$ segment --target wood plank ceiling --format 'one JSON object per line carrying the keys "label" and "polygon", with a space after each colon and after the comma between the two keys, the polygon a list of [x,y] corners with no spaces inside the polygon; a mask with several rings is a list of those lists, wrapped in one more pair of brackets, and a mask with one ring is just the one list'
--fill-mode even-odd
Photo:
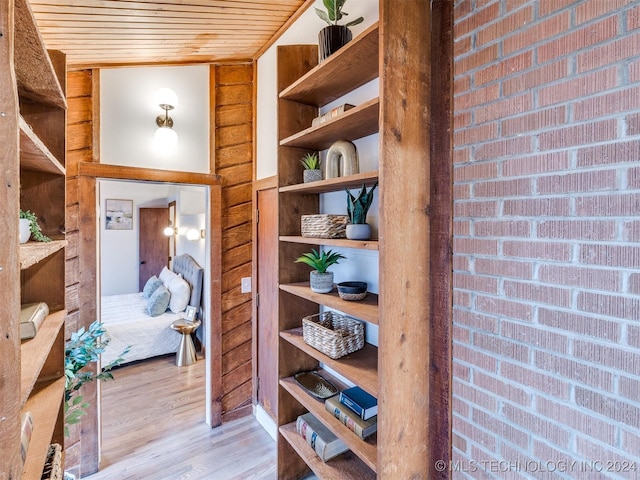
{"label": "wood plank ceiling", "polygon": [[47,48],[61,50],[67,54],[67,61],[70,69],[111,66],[161,64],[209,63],[230,60],[244,60],[254,58],[283,28],[303,4],[310,4],[308,0],[54,0],[29,0]]}

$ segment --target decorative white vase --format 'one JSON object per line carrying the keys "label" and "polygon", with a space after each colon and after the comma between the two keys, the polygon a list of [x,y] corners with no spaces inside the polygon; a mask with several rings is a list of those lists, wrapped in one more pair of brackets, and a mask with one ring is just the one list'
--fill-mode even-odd
{"label": "decorative white vase", "polygon": [[366,224],[346,224],[346,235],[347,239],[354,240],[367,240],[371,238],[371,225],[364,223]]}
{"label": "decorative white vase", "polygon": [[31,236],[30,225],[30,219],[19,219],[19,243],[23,244],[27,242]]}
{"label": "decorative white vase", "polygon": [[333,279],[334,277],[333,272],[317,273],[319,272],[314,270],[310,274],[310,287],[313,292],[318,293],[330,293],[333,289]]}

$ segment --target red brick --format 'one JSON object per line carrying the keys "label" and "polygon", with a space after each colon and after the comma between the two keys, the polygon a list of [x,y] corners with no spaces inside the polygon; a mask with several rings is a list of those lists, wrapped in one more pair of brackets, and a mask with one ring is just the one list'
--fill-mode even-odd
{"label": "red brick", "polygon": [[523,406],[530,406],[532,397],[530,393],[511,382],[506,382],[502,379],[478,371],[474,371],[473,377],[475,385],[484,390],[491,392],[499,398],[505,399]]}
{"label": "red brick", "polygon": [[610,143],[586,148],[582,148],[578,150],[577,159],[577,167],[585,167],[632,162],[640,161],[640,142],[634,141]]}
{"label": "red brick", "polygon": [[628,426],[638,429],[640,428],[640,407],[639,407],[618,399],[603,395],[601,393],[577,386],[575,386],[575,394],[576,404],[581,407],[586,408]]}
{"label": "red brick", "polygon": [[595,195],[575,198],[576,214],[579,216],[607,216],[611,217],[620,216],[638,216],[638,205],[640,205],[640,194],[627,193],[618,195],[609,194],[605,195]]}
{"label": "red brick", "polygon": [[472,43],[472,37],[470,36],[460,38],[456,38],[453,45],[454,50],[453,52],[455,60],[467,54],[471,53],[474,49]]}
{"label": "red brick", "polygon": [[555,0],[551,2],[539,2],[539,16],[545,16],[573,4],[579,3],[582,0]]}
{"label": "red brick", "polygon": [[501,438],[522,448],[526,448],[528,445],[528,433],[524,431],[506,423],[500,419],[486,413],[480,410],[473,409],[472,418],[474,422],[487,430],[497,434]]}
{"label": "red brick", "polygon": [[473,4],[472,0],[462,0],[457,2],[454,8],[454,14],[456,21],[461,19],[465,17],[470,14],[473,10]]}
{"label": "red brick", "polygon": [[533,96],[530,92],[522,95],[510,97],[499,101],[494,102],[484,108],[480,109],[475,112],[475,119],[476,123],[481,124],[490,121],[520,114],[531,109],[533,105]]}
{"label": "red brick", "polygon": [[494,162],[483,162],[485,163],[473,164],[462,166],[457,166],[454,170],[454,182],[475,181],[485,178],[495,178],[497,174],[497,164]]}
{"label": "red brick", "polygon": [[617,322],[600,319],[561,310],[541,308],[538,311],[538,322],[543,325],[600,339],[615,342],[620,341],[621,331],[621,325]]}
{"label": "red brick", "polygon": [[475,157],[476,160],[481,160],[494,159],[502,157],[520,155],[521,155],[533,152],[532,138],[528,137],[518,137],[505,140],[500,140],[487,143],[480,145],[476,148]]}
{"label": "red brick", "polygon": [[[495,372],[497,369],[497,359],[492,356],[473,348],[470,348],[459,343],[454,343],[454,357],[461,362],[464,362],[475,367],[474,370],[481,369],[491,372]],[[486,401],[484,405],[487,405]]]}
{"label": "red brick", "polygon": [[497,63],[489,66],[477,72],[474,77],[476,85],[480,86],[494,81],[503,79],[522,71],[529,69],[533,64],[533,51],[526,51],[512,57],[503,59]]}
{"label": "red brick", "polygon": [[577,220],[568,219],[564,220],[546,220],[538,222],[537,229],[537,238],[545,238],[569,240],[583,240],[610,241],[615,239],[617,235],[617,230],[616,222],[612,220]]}
{"label": "red brick", "polygon": [[562,152],[557,152],[547,153],[529,156],[520,156],[517,158],[509,159],[504,162],[502,167],[503,175],[507,177],[535,174],[554,172],[569,169],[569,160],[567,152]]}
{"label": "red brick", "polygon": [[599,265],[609,267],[618,267],[640,269],[640,246],[625,246],[609,245],[585,244],[580,246],[580,262],[584,264],[595,265]]}
{"label": "red brick", "polygon": [[[601,467],[603,472],[607,474],[607,478],[611,478],[609,475],[615,472],[621,478],[632,480],[637,480],[640,467],[638,464],[638,454],[634,455],[633,450],[622,451],[604,447],[591,441],[591,439],[581,437],[576,437],[576,452],[585,458],[592,459],[601,459],[599,467]],[[634,470],[626,468],[631,465],[636,465]]]}
{"label": "red brick", "polygon": [[512,136],[521,133],[527,133],[539,130],[548,129],[566,124],[566,107],[563,106],[542,110],[512,118],[505,120],[501,123],[501,131],[504,136]]}
{"label": "red brick", "polygon": [[[555,83],[547,87],[541,88],[538,93],[540,106],[547,106],[559,103],[566,103],[570,100],[583,98],[587,96],[599,93],[616,87],[618,80],[618,75],[616,67],[612,67],[581,76],[571,76],[565,81],[559,83]],[[597,101],[602,97],[597,97],[587,100],[592,104]],[[578,105],[580,105],[585,102],[579,102]]]}
{"label": "red brick", "polygon": [[502,80],[503,88],[503,95],[510,96],[514,94],[532,89],[536,87],[550,83],[557,80],[565,78],[570,72],[567,59],[561,59],[552,63],[534,68],[526,71],[519,75]]}
{"label": "red brick", "polygon": [[498,202],[494,200],[492,201],[469,201],[461,202],[459,201],[454,203],[454,217],[469,217],[474,218],[493,217],[497,216],[498,210]]}
{"label": "red brick", "polygon": [[499,85],[491,85],[484,88],[477,89],[454,97],[454,111],[459,112],[494,101],[500,98]]}
{"label": "red brick", "polygon": [[478,26],[485,25],[500,17],[500,4],[496,2],[482,9],[472,9],[471,14],[468,16],[459,20],[457,16],[454,26],[454,38],[466,36],[465,35],[476,30]]}
{"label": "red brick", "polygon": [[471,409],[468,403],[459,398],[454,397],[452,400],[452,411],[459,417],[466,418],[470,418]]}
{"label": "red brick", "polygon": [[460,273],[454,273],[453,278],[453,284],[454,288],[476,292],[481,292],[497,294],[498,290],[498,283],[497,279],[498,278],[480,275],[472,275]]}
{"label": "red brick", "polygon": [[498,248],[497,241],[493,240],[473,239],[454,239],[453,245],[454,247],[454,253],[458,254],[463,253],[481,255],[497,255]]}
{"label": "red brick", "polygon": [[483,315],[477,312],[455,309],[454,315],[455,323],[463,324],[474,330],[477,330],[489,332],[497,332],[497,319],[494,317]]}
{"label": "red brick", "polygon": [[616,428],[608,422],[603,421],[575,408],[575,405],[565,405],[540,396],[536,398],[536,409],[539,413],[552,420],[595,438],[602,440],[611,444],[615,441],[615,436]]}
{"label": "red brick", "polygon": [[525,345],[520,344],[506,340],[495,335],[486,334],[477,332],[473,336],[473,344],[479,348],[486,352],[492,352],[503,361],[506,358],[512,359],[524,363],[528,363],[529,352],[529,348]]}
{"label": "red brick", "polygon": [[640,189],[640,167],[636,167],[634,168],[630,168],[627,172],[627,187],[630,189]]}
{"label": "red brick", "polygon": [[454,135],[454,144],[459,145],[472,145],[489,140],[493,140],[499,137],[498,132],[498,122],[488,124],[484,124],[479,126],[468,128],[463,128],[463,126],[457,125]]}
{"label": "red brick", "polygon": [[527,282],[520,282],[508,280],[504,282],[503,290],[506,296],[510,298],[519,298],[523,300],[532,301],[537,303],[550,304],[562,307],[569,307],[571,303],[571,292],[569,289],[550,286]]}
{"label": "red brick", "polygon": [[538,242],[512,241],[505,241],[503,245],[503,251],[505,255],[513,257],[559,261],[569,261],[571,254],[571,245],[564,243]]}
{"label": "red brick", "polygon": [[465,76],[460,76],[455,79],[454,78],[453,87],[454,96],[458,96],[469,91],[471,86],[471,75],[463,75]]}
{"label": "red brick", "polygon": [[640,297],[628,297],[588,292],[578,292],[577,304],[578,310],[602,315],[631,320],[640,320]]}
{"label": "red brick", "polygon": [[640,432],[636,431],[631,432],[623,432],[623,446],[625,451],[630,452],[640,452]]}
{"label": "red brick", "polygon": [[633,400],[637,402],[640,391],[640,380],[626,377],[620,377],[619,382],[619,390],[620,394],[627,398]]}
{"label": "red brick", "polygon": [[539,178],[537,184],[537,192],[541,194],[558,193],[591,192],[601,190],[612,190],[616,188],[616,170],[601,170],[574,173],[563,175],[552,175]]}
{"label": "red brick", "polygon": [[515,301],[481,295],[477,295],[475,305],[477,310],[491,315],[497,315],[515,319],[529,321],[532,317],[532,306],[530,305]]}
{"label": "red brick", "polygon": [[471,198],[471,184],[458,184],[453,186],[454,193],[453,194],[455,200],[467,199]]}
{"label": "red brick", "polygon": [[467,236],[470,234],[471,222],[467,220],[463,220],[455,219],[453,223],[454,227],[454,231],[453,232],[455,236]]}
{"label": "red brick", "polygon": [[631,3],[634,0],[608,0],[604,1],[600,0],[588,0],[576,7],[576,18],[577,24],[583,24],[593,19],[604,15],[608,13],[615,13],[623,7]]}
{"label": "red brick", "polygon": [[506,216],[544,217],[549,216],[555,217],[558,216],[568,216],[570,213],[570,199],[566,197],[554,197],[550,198],[536,198],[508,199],[504,200],[503,213]]}
{"label": "red brick", "polygon": [[531,232],[531,226],[529,222],[524,220],[514,220],[510,221],[498,220],[476,220],[474,223],[474,235],[481,237],[529,237]]}
{"label": "red brick", "polygon": [[462,292],[457,290],[453,290],[453,304],[460,307],[469,308],[471,307],[471,294],[468,292]]}
{"label": "red brick", "polygon": [[526,430],[549,441],[558,446],[566,448],[568,445],[570,437],[568,431],[555,423],[551,422],[523,409],[508,403],[505,403],[502,410],[504,416],[510,421],[522,427]]}
{"label": "red brick", "polygon": [[454,342],[459,342],[469,344],[471,340],[470,339],[470,333],[468,329],[459,326],[454,324],[452,328],[452,338]]}
{"label": "red brick", "polygon": [[585,361],[623,371],[633,375],[637,376],[640,371],[640,355],[638,353],[613,346],[608,346],[582,340],[576,340],[574,343],[574,356]]}
{"label": "red brick", "polygon": [[[529,6],[518,10],[510,14],[501,16],[499,21],[489,24],[486,27],[476,31],[476,46],[481,46],[485,44],[490,43],[503,36],[507,32],[512,32],[517,31],[524,25],[530,23],[533,19],[533,8]],[[503,49],[503,54],[510,53]]]}
{"label": "red brick", "polygon": [[572,380],[572,383],[579,382],[609,392],[613,392],[613,377],[612,373],[598,368],[595,366],[578,362],[570,358],[561,357],[547,352],[535,351],[535,365],[539,368],[563,377]]}
{"label": "red brick", "polygon": [[[462,129],[471,125],[472,121],[472,116],[470,111],[465,112],[454,114],[454,130]],[[457,146],[457,141],[456,144]]]}
{"label": "red brick", "polygon": [[511,11],[516,9],[519,8],[525,4],[530,2],[530,0],[506,0],[506,11]]}
{"label": "red brick", "polygon": [[577,46],[584,48],[604,41],[614,37],[618,34],[618,25],[616,17],[608,17],[579,29],[576,29],[554,41],[548,42],[537,48],[538,56],[538,63],[544,63],[555,58],[567,55],[574,52]]}
{"label": "red brick", "polygon": [[540,133],[538,139],[541,150],[548,150],[566,148],[573,146],[583,145],[611,140],[617,138],[617,123],[615,119],[610,119],[584,124],[574,125],[546,132]]}
{"label": "red brick", "polygon": [[457,378],[466,382],[470,380],[470,374],[471,370],[469,366],[463,365],[454,360],[452,363],[452,373],[454,378]]}
{"label": "red brick", "polygon": [[[619,114],[623,112],[637,110],[640,106],[640,87],[632,87],[576,102],[574,106],[574,118],[578,121]],[[607,86],[603,86],[602,90],[611,88]],[[628,136],[634,133],[627,132]]]}
{"label": "red brick", "polygon": [[629,67],[629,78],[630,82],[635,82],[640,81],[640,60],[637,60],[630,63],[628,69]]}
{"label": "red brick", "polygon": [[462,148],[455,149],[453,153],[453,164],[469,163],[471,160],[471,148],[464,148],[460,147]]}
{"label": "red brick", "polygon": [[479,258],[474,261],[475,267],[475,272],[482,274],[497,275],[502,277],[511,278],[531,279],[533,275],[533,266],[528,262],[522,262],[498,259],[485,259]]}
{"label": "red brick", "polygon": [[457,255],[453,255],[453,268],[454,272],[464,271],[465,272],[471,272],[470,261],[468,257]]}
{"label": "red brick", "polygon": [[568,382],[559,379],[541,372],[535,371],[530,368],[523,367],[509,362],[501,361],[500,372],[503,377],[507,378],[527,387],[561,399],[568,400],[569,396],[569,386]]}
{"label": "red brick", "polygon": [[467,443],[465,439],[458,435],[454,433],[452,435],[452,445],[454,450],[456,449],[461,451],[462,452],[466,452],[467,450]]}
{"label": "red brick", "polygon": [[606,65],[610,65],[637,56],[637,53],[640,49],[640,34],[632,34],[624,37],[616,41],[611,41],[601,46],[595,47],[577,55],[577,64],[578,72],[583,72],[601,67]]}
{"label": "red brick", "polygon": [[629,241],[636,242],[640,241],[640,220],[631,220],[633,221],[623,222],[623,241]]}
{"label": "red brick", "polygon": [[550,284],[556,284],[570,286],[578,286],[593,290],[618,291],[621,287],[622,281],[620,272],[609,269],[599,269],[579,267],[567,265],[541,265],[538,273],[540,281]]}
{"label": "red brick", "polygon": [[534,349],[538,349],[551,350],[557,353],[568,353],[568,339],[566,335],[551,332],[538,326],[531,326],[519,323],[503,320],[501,323],[501,332],[503,336],[526,344],[530,344]]}
{"label": "red brick", "polygon": [[[629,31],[635,29],[640,28],[640,7],[635,7],[627,12],[627,28]],[[627,3],[631,1],[633,0],[627,0]]]}
{"label": "red brick", "polygon": [[494,449],[496,442],[496,437],[477,427],[470,422],[454,417],[453,420],[453,427],[458,433],[483,445],[485,448]]}
{"label": "red brick", "polygon": [[503,52],[507,55],[521,49],[527,48],[549,38],[553,37],[569,28],[571,20],[570,12],[566,11],[553,16],[526,26],[520,26],[511,30],[512,34],[503,39]]}
{"label": "red brick", "polygon": [[627,343],[631,346],[640,348],[640,326],[635,325],[631,325],[627,327]]}
{"label": "red brick", "polygon": [[[532,477],[522,474],[525,473],[523,468],[518,469],[518,465],[530,465],[534,460],[521,452],[521,449],[512,448],[507,442],[500,445],[500,455],[496,457],[491,456],[487,457],[483,450],[478,449],[475,458],[481,459],[485,463],[480,463],[483,472],[486,472],[486,477],[481,480],[495,479],[499,473],[501,478],[512,480],[527,480]],[[556,480],[553,477],[548,480]]]}
{"label": "red brick", "polygon": [[454,379],[453,382],[453,388],[454,396],[470,401],[471,404],[480,406],[490,411],[496,411],[497,407],[496,397],[483,392],[474,386],[464,383]]}
{"label": "red brick", "polygon": [[487,182],[475,182],[473,190],[474,197],[493,197],[502,198],[512,196],[530,195],[532,191],[532,183],[531,179],[526,179],[500,180],[495,180]]}

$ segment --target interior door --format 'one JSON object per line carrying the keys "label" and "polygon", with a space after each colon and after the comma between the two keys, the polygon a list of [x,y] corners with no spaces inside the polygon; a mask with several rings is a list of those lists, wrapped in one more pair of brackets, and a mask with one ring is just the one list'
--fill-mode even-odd
{"label": "interior door", "polygon": [[257,310],[257,366],[258,386],[257,399],[259,404],[276,422],[277,416],[277,397],[278,375],[277,369],[278,315],[278,243],[277,188],[257,191],[258,224],[257,229],[257,292],[259,299]]}
{"label": "interior door", "polygon": [[161,272],[162,268],[169,265],[169,238],[163,234],[163,229],[169,225],[169,208],[139,208],[139,215],[139,290],[141,292],[147,280],[153,275],[157,275]]}

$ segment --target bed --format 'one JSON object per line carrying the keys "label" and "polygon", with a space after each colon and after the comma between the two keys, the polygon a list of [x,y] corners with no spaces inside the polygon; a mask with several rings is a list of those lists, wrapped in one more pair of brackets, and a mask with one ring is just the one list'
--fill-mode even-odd
{"label": "bed", "polygon": [[[157,316],[149,316],[145,311],[149,300],[141,292],[121,295],[104,296],[101,300],[101,320],[104,325],[111,340],[102,355],[102,366],[106,365],[117,359],[119,354],[129,345],[131,350],[125,356],[125,363],[176,352],[181,339],[181,334],[171,329],[172,322],[185,316],[184,311],[175,313],[168,309],[163,313]],[[185,254],[174,257],[172,272],[182,276],[189,286],[190,295],[188,305],[193,306],[200,312],[204,271],[190,255]]]}

